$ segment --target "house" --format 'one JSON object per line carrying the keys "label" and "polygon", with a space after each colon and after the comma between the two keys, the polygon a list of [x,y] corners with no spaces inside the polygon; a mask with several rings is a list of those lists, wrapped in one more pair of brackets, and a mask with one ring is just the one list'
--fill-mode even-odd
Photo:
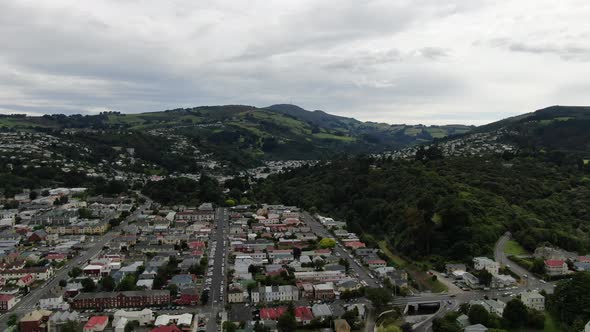
{"label": "house", "polygon": [[37,230],[33,232],[32,232],[29,234],[27,234],[27,241],[30,242],[36,242],[45,241],[45,240],[47,236],[47,232],[43,230]]}
{"label": "house", "polygon": [[474,268],[479,271],[480,270],[486,270],[493,275],[497,275],[499,272],[499,263],[486,257],[475,257],[473,260],[474,264]]}
{"label": "house", "polygon": [[549,260],[545,260],[545,269],[546,273],[550,276],[554,276],[563,275],[568,273],[568,267],[565,261],[564,260],[556,259],[551,259]]}
{"label": "house", "polygon": [[183,332],[181,329],[174,325],[169,325],[171,326],[161,326],[150,330],[150,332]]}
{"label": "house", "polygon": [[194,276],[190,274],[176,274],[178,275],[174,275],[170,281],[170,284],[176,285],[179,289],[192,288],[195,286],[194,281]]}
{"label": "house", "polygon": [[526,306],[533,309],[542,311],[545,310],[545,297],[537,292],[531,291],[529,292],[523,292],[521,295],[521,300],[525,306]]}
{"label": "house", "polygon": [[173,322],[176,327],[190,327],[192,324],[193,315],[189,313],[186,313],[178,315],[168,315],[164,314],[157,317],[156,321],[154,323],[155,326],[169,326]]}
{"label": "house", "polygon": [[35,279],[35,278],[32,274],[28,274],[22,277],[18,280],[16,285],[19,287],[24,287],[29,286],[34,283]]}
{"label": "house", "polygon": [[335,332],[350,332],[351,330],[351,328],[347,321],[343,319],[336,319],[332,322],[334,323],[334,328]]}
{"label": "house", "polygon": [[378,268],[386,267],[386,261],[381,259],[372,259],[367,261],[369,268],[374,270]]}
{"label": "house", "polygon": [[20,332],[38,332],[47,331],[47,324],[50,317],[52,313],[51,311],[43,310],[35,310],[28,313],[20,319],[19,324],[19,328]]}
{"label": "house", "polygon": [[585,326],[584,332],[590,332],[590,320]]}
{"label": "house", "polygon": [[259,315],[261,320],[278,320],[286,311],[286,307],[278,307],[274,308],[261,308],[260,311]]}
{"label": "house", "polygon": [[479,286],[479,279],[475,276],[472,274],[468,272],[466,272],[462,275],[463,279],[467,285],[473,288],[475,288]]}
{"label": "house", "polygon": [[445,267],[446,273],[450,275],[451,274],[456,271],[460,271],[464,272],[467,271],[466,265],[464,264],[446,264]]}
{"label": "house", "polygon": [[144,326],[152,322],[154,319],[153,311],[150,309],[144,309],[140,311],[131,311],[119,310],[114,313],[113,320],[113,326],[118,325],[119,320],[125,319],[127,322],[136,321],[138,322],[140,326]]}
{"label": "house", "polygon": [[301,306],[300,306],[295,308],[295,314],[296,320],[298,324],[305,325],[310,324],[311,321],[314,317],[312,311],[309,307]]}
{"label": "house", "polygon": [[321,303],[323,304],[314,304],[312,307],[312,312],[314,317],[322,319],[332,317],[333,314],[331,309],[330,308],[327,304]]}
{"label": "house", "polygon": [[314,292],[314,298],[317,300],[322,300],[327,301],[334,300],[336,296],[333,283],[324,283],[322,284],[318,284],[313,286]]}
{"label": "house", "polygon": [[40,299],[39,301],[39,305],[41,309],[50,310],[69,310],[70,306],[68,302],[64,301],[63,295],[58,297]]}
{"label": "house", "polygon": [[233,284],[229,286],[228,295],[228,302],[231,303],[240,303],[244,302],[244,291],[243,289],[239,283],[235,284]]}
{"label": "house", "polygon": [[80,322],[79,313],[75,311],[71,312],[67,311],[59,311],[52,314],[48,321],[48,332],[61,332],[63,325],[70,321],[76,322]]}
{"label": "house", "polygon": [[467,332],[487,332],[488,330],[488,328],[481,324],[475,324],[477,325],[472,325],[465,327],[464,331]]}
{"label": "house", "polygon": [[573,262],[574,269],[579,272],[586,271],[590,271],[590,262],[584,261]]}
{"label": "house", "polygon": [[460,328],[465,328],[465,327],[470,325],[469,318],[467,315],[463,314],[458,317],[457,317],[456,321]]}
{"label": "house", "polygon": [[283,285],[279,286],[264,286],[252,291],[251,295],[251,299],[253,303],[265,302],[268,303],[275,301],[295,301],[299,300],[299,291],[297,287],[290,285]]}
{"label": "house", "polygon": [[109,317],[107,316],[92,316],[84,326],[83,328],[83,332],[99,332],[104,331],[109,321]]}
{"label": "house", "polygon": [[6,294],[0,294],[0,311],[7,311],[12,309],[12,308],[16,303],[16,297],[12,295]]}
{"label": "house", "polygon": [[199,297],[197,288],[193,287],[186,287],[179,290],[179,299],[177,299],[176,303],[180,305],[194,305],[198,304],[199,300]]}

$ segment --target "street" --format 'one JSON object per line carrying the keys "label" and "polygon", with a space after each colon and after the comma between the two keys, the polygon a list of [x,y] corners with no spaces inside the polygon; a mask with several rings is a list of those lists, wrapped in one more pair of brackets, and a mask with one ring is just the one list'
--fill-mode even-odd
{"label": "street", "polygon": [[[369,273],[366,269],[361,263],[357,263],[353,257],[352,254],[345,250],[341,244],[338,241],[336,247],[335,245],[334,251],[339,257],[347,259],[349,263],[350,267],[359,277],[359,279],[366,282],[368,287],[376,288],[381,287],[376,281],[376,280],[370,277]],[[333,238],[334,236],[319,222],[314,218],[307,212],[303,212],[302,217],[303,221],[310,227],[313,233],[324,238],[326,237]]]}
{"label": "street", "polygon": [[52,290],[59,286],[59,281],[68,278],[68,272],[75,266],[82,266],[86,261],[95,257],[110,240],[114,238],[117,232],[112,231],[101,237],[97,237],[98,239],[85,253],[67,262],[63,268],[59,270],[48,280],[38,287],[34,289],[20,300],[12,309],[4,314],[0,319],[0,329],[2,330],[6,329],[6,324],[10,316],[15,314],[19,317],[34,309],[41,298],[48,296],[51,290]]}
{"label": "street", "polygon": [[[556,282],[542,282],[531,273],[519,265],[509,259],[506,255],[504,251],[506,244],[510,239],[510,233],[504,233],[496,243],[494,249],[494,260],[504,266],[508,265],[511,271],[512,271],[520,277],[522,281],[526,283],[523,290],[526,289],[531,290],[536,289],[540,290],[542,289],[549,293],[553,293]],[[519,291],[521,290],[519,286]]]}
{"label": "street", "polygon": [[210,243],[216,242],[215,246],[210,249],[216,251],[209,257],[209,262],[213,261],[213,272],[206,277],[211,279],[211,284],[209,294],[209,302],[206,307],[210,308],[209,316],[209,320],[206,327],[206,332],[217,332],[219,328],[217,322],[216,317],[219,312],[224,310],[225,296],[224,290],[225,288],[227,257],[227,247],[225,244],[224,230],[227,222],[228,212],[226,208],[217,208],[215,216],[215,222],[216,226],[210,240]]}

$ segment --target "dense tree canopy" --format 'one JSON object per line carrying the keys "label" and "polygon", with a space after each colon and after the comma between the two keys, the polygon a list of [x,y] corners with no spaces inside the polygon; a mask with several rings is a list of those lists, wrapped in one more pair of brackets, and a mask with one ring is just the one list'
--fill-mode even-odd
{"label": "dense tree canopy", "polygon": [[508,230],[530,251],[540,243],[547,242],[565,249],[585,252],[590,246],[590,211],[587,206],[590,189],[585,171],[572,164],[559,165],[537,158],[523,156],[512,159],[508,165],[502,155],[478,158],[458,157],[425,161],[394,161],[359,157],[334,161],[328,164],[297,169],[289,173],[272,176],[254,188],[255,194],[259,201],[292,204],[345,220],[350,231],[373,234],[377,239],[385,239],[393,249],[412,258],[439,255],[450,259],[468,260],[474,256],[491,254],[494,244],[502,233]]}

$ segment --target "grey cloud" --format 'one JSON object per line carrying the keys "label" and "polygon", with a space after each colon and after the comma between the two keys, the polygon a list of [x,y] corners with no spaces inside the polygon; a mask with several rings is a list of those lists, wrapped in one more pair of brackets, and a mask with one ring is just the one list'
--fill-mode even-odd
{"label": "grey cloud", "polygon": [[[520,101],[524,93],[509,95],[494,87],[512,84],[513,78],[527,77],[527,72],[503,73],[501,85],[489,78],[494,75],[493,65],[502,62],[502,58],[482,46],[493,46],[495,52],[518,52],[524,54],[557,54],[546,61],[550,64],[561,63],[560,59],[582,61],[588,53],[579,39],[586,33],[583,29],[555,53],[547,45],[561,45],[550,38],[542,43],[530,45],[514,43],[521,38],[499,39],[487,45],[471,45],[465,36],[471,28],[483,40],[492,40],[505,34],[488,28],[494,9],[487,0],[458,0],[442,2],[438,0],[325,0],[209,0],[205,1],[109,0],[94,2],[55,0],[48,2],[25,2],[17,0],[5,0],[0,3],[0,33],[3,43],[0,53],[0,111],[83,113],[102,108],[131,112],[150,111],[207,104],[223,104],[236,103],[263,106],[274,103],[293,102],[307,108],[392,122],[410,115],[430,123],[449,119],[439,112],[451,110],[454,117],[464,111],[466,121],[474,117],[466,113],[476,110],[488,118],[492,113],[485,109],[497,109],[484,103],[501,94],[506,101]],[[539,79],[530,79],[529,84],[542,84]],[[522,11],[515,10],[511,15],[521,15]],[[536,95],[525,95],[537,102]]]}
{"label": "grey cloud", "polygon": [[543,44],[531,44],[520,42],[510,42],[506,40],[497,41],[493,44],[504,47],[513,52],[525,53],[541,55],[546,54],[554,55],[569,61],[581,61],[583,62],[590,61],[590,48],[587,48],[574,45]]}

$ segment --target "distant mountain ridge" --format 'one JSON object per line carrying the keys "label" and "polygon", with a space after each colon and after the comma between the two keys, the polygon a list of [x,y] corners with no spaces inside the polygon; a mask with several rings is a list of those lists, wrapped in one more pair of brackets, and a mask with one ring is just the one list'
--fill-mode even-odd
{"label": "distant mountain ridge", "polygon": [[171,137],[182,136],[201,151],[212,153],[216,159],[231,159],[245,165],[255,164],[257,160],[270,159],[316,159],[327,158],[342,153],[372,153],[397,149],[410,145],[428,142],[434,139],[467,132],[475,127],[457,125],[453,126],[394,125],[380,123],[364,122],[351,118],[334,115],[321,111],[308,111],[295,105],[279,104],[261,108],[243,105],[205,106],[135,114],[124,114],[117,112],[107,112],[96,115],[46,115],[41,117],[15,116],[0,116],[0,129],[9,130],[34,130],[58,133],[80,130],[120,131],[135,132],[145,134],[156,133]]}

